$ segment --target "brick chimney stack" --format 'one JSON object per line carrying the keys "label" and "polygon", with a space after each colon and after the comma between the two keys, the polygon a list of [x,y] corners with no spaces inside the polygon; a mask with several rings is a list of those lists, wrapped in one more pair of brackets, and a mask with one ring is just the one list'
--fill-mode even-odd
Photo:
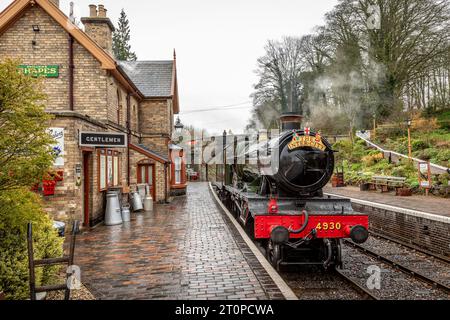
{"label": "brick chimney stack", "polygon": [[59,8],[59,2],[61,1],[57,0],[50,0],[50,2],[51,2],[56,6]]}
{"label": "brick chimney stack", "polygon": [[115,29],[113,24],[107,16],[107,11],[103,5],[89,5],[90,16],[88,17],[81,18],[81,22],[85,25],[85,32],[101,47],[112,54],[112,34]]}

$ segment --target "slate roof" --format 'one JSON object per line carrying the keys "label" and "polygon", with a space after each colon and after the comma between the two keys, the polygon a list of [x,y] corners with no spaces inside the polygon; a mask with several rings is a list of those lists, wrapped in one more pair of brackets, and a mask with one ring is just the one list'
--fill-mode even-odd
{"label": "slate roof", "polygon": [[146,98],[157,97],[171,97],[173,94],[172,90],[173,76],[173,61],[118,61],[119,64],[127,75],[140,91]]}
{"label": "slate roof", "polygon": [[146,146],[142,144],[138,144],[137,146],[156,157],[159,158],[165,162],[169,162],[169,159],[167,157],[160,154],[152,150]]}

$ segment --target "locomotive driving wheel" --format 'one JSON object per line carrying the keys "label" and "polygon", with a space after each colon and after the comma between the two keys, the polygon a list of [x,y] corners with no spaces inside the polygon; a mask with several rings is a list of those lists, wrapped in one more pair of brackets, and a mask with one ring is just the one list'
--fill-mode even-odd
{"label": "locomotive driving wheel", "polygon": [[267,246],[266,252],[268,261],[269,261],[274,268],[278,271],[279,271],[279,263],[281,259],[281,248],[280,244],[276,244],[271,240],[269,240]]}

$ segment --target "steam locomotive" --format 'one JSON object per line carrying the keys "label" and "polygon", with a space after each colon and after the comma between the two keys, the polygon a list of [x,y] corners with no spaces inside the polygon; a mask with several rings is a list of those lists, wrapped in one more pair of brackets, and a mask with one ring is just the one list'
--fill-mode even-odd
{"label": "steam locomotive", "polygon": [[[215,185],[221,200],[234,216],[245,228],[248,234],[264,246],[268,260],[278,271],[281,266],[290,265],[320,265],[326,268],[342,266],[341,239],[348,238],[359,244],[368,240],[368,216],[354,211],[349,199],[324,196],[323,188],[330,180],[334,171],[334,152],[330,143],[317,132],[313,132],[308,128],[300,129],[301,116],[293,114],[282,115],[283,132],[279,136],[254,144],[233,142],[225,145],[223,152],[225,163],[224,181]],[[244,157],[245,161],[238,161]]]}

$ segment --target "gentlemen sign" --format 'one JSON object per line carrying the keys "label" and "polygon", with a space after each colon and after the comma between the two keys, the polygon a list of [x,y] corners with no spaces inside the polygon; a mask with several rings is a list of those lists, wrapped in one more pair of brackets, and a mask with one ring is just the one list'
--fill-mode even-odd
{"label": "gentlemen sign", "polygon": [[59,77],[59,66],[57,65],[21,65],[20,64],[19,69],[23,74],[32,76],[33,77],[38,77],[55,78]]}
{"label": "gentlemen sign", "polygon": [[93,132],[80,132],[80,138],[79,145],[86,147],[104,147],[123,148],[127,148],[127,138],[126,134],[122,133]]}

